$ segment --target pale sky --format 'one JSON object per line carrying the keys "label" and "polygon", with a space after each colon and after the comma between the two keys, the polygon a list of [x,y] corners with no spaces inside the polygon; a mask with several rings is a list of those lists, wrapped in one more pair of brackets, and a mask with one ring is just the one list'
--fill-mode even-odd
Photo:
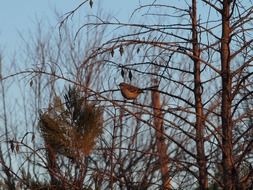
{"label": "pale sky", "polygon": [[[50,25],[57,26],[57,22],[55,14],[55,11],[63,14],[73,9],[85,0],[0,0],[0,51],[8,52],[13,52],[21,40],[18,32],[25,34],[29,31],[36,32],[36,23],[39,19],[50,23]],[[88,4],[81,10],[85,12],[83,15],[87,14],[97,14],[96,9],[98,6],[107,14],[113,15],[118,19],[127,21],[135,7],[137,9],[139,2],[146,3],[154,1],[152,0],[94,0],[94,8],[90,9]],[[208,11],[204,10],[202,6],[200,6],[199,11],[202,12],[202,17],[206,15]],[[170,0],[171,4],[172,2],[177,5],[183,2],[179,0]],[[213,17],[217,16],[214,13]],[[167,3],[167,0],[163,1]],[[184,4],[186,5],[184,0]]]}
{"label": "pale sky", "polygon": [[[83,1],[79,0],[0,0],[0,50],[4,50],[5,54],[6,52],[14,52],[15,48],[20,42],[20,37],[18,33],[19,32],[23,34],[29,31],[35,32],[36,24],[37,20],[44,20],[48,22],[52,25],[57,26],[57,22],[55,14],[55,10],[60,13],[65,13],[73,9]],[[95,11],[99,4],[103,11],[107,12],[121,19],[123,18],[128,19],[133,9],[136,8],[138,1],[134,0],[129,1],[117,0],[94,0],[94,8],[92,9],[89,8],[88,4],[82,9],[91,13],[96,14]]]}

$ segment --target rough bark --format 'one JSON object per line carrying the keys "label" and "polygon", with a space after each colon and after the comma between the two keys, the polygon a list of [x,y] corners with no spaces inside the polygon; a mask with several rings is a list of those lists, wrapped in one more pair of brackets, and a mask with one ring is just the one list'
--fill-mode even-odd
{"label": "rough bark", "polygon": [[50,175],[51,181],[51,183],[50,181],[51,187],[52,189],[56,189],[59,185],[59,182],[56,176],[58,168],[57,170],[56,155],[56,154],[52,147],[48,144],[46,145],[47,149],[47,153],[48,169]]}
{"label": "rough bark", "polygon": [[192,0],[192,15],[191,13],[192,21],[192,41],[193,51],[194,73],[194,88],[195,104],[196,120],[195,124],[196,134],[196,142],[197,156],[197,160],[199,171],[199,189],[204,190],[208,189],[208,180],[207,173],[206,160],[204,142],[204,126],[205,124],[203,111],[202,96],[201,76],[200,57],[200,51],[198,39],[197,24],[197,13],[196,0]]}
{"label": "rough bark", "polygon": [[224,189],[228,190],[232,190],[237,189],[236,187],[238,183],[236,171],[234,165],[234,160],[232,150],[233,152],[233,142],[232,131],[233,127],[231,111],[232,101],[231,93],[232,89],[232,78],[230,66],[230,34],[231,32],[229,18],[230,20],[230,1],[228,0],[223,0],[222,21],[222,27],[221,48],[220,52],[221,58],[221,68],[222,90],[222,103],[221,107],[222,129],[222,157],[223,177]]}
{"label": "rough bark", "polygon": [[169,168],[168,164],[169,158],[167,154],[167,145],[165,141],[164,132],[163,119],[163,115],[161,111],[160,94],[157,89],[153,89],[155,90],[152,90],[152,101],[154,117],[154,125],[156,129],[156,142],[157,150],[159,157],[160,168],[162,177],[163,188],[161,189],[167,190],[171,190],[171,186],[169,174]]}

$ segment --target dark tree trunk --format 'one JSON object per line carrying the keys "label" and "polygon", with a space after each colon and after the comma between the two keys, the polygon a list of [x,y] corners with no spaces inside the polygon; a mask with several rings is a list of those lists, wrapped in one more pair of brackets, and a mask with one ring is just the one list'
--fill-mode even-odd
{"label": "dark tree trunk", "polygon": [[208,189],[208,180],[207,173],[206,160],[204,144],[204,126],[205,124],[203,111],[202,96],[201,76],[200,57],[200,49],[198,40],[197,23],[197,13],[196,0],[192,0],[192,15],[191,13],[192,21],[192,42],[193,50],[194,72],[194,89],[195,103],[196,121],[195,125],[196,133],[196,140],[197,156],[197,160],[199,171],[199,189],[204,190]]}
{"label": "dark tree trunk", "polygon": [[167,154],[167,145],[165,142],[164,132],[163,119],[163,115],[161,111],[160,94],[157,89],[154,89],[152,92],[152,101],[154,117],[154,125],[156,129],[156,139],[157,145],[156,143],[157,148],[157,152],[159,156],[159,160],[163,186],[163,188],[161,189],[167,190],[171,190],[171,186],[169,173],[169,169],[168,164],[169,158]]}
{"label": "dark tree trunk", "polygon": [[223,0],[222,21],[222,27],[221,48],[220,52],[221,58],[221,67],[222,89],[222,103],[221,107],[222,129],[222,157],[223,177],[224,189],[229,190],[235,190],[238,183],[236,171],[234,166],[233,149],[233,142],[232,131],[233,127],[231,111],[232,101],[232,77],[230,67],[230,35],[231,31],[230,24],[230,0]]}
{"label": "dark tree trunk", "polygon": [[48,170],[50,175],[51,181],[50,183],[51,187],[49,188],[54,189],[59,189],[60,186],[59,181],[56,176],[57,176],[58,171],[57,167],[56,158],[56,154],[52,147],[48,144],[46,145],[47,149],[47,156],[48,166]]}

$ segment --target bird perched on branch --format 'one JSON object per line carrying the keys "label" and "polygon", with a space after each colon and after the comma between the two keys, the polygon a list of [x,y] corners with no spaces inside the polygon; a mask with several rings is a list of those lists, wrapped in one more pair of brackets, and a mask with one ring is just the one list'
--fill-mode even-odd
{"label": "bird perched on branch", "polygon": [[159,86],[155,86],[146,88],[139,88],[130,84],[128,84],[123,82],[119,84],[122,96],[127,99],[132,100],[136,99],[138,96],[140,94],[144,92],[144,90],[151,90],[158,87]]}

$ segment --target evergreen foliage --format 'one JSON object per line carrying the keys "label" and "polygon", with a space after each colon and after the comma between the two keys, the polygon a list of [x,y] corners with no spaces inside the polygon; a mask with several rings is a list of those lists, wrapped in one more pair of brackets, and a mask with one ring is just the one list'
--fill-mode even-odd
{"label": "evergreen foliage", "polygon": [[40,115],[39,127],[46,144],[50,146],[54,151],[62,155],[73,158],[73,157],[77,158],[82,156],[89,155],[93,148],[96,143],[96,139],[102,134],[103,119],[102,118],[103,113],[102,109],[94,104],[88,101],[82,96],[81,92],[74,87],[69,87],[68,92],[64,95],[65,103],[63,104],[59,96],[55,96],[53,106],[49,106],[48,110]]}

